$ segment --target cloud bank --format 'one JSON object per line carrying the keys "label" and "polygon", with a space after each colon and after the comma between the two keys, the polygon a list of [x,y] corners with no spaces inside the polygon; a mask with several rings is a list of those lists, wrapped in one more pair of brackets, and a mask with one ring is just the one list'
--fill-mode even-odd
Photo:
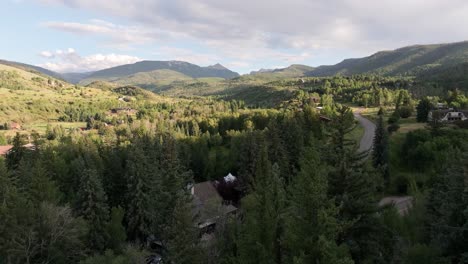
{"label": "cloud bank", "polygon": [[113,54],[95,54],[87,56],[80,56],[73,48],[69,48],[66,50],[46,51],[42,51],[39,55],[49,60],[47,62],[40,65],[40,66],[60,73],[71,72],[86,72],[99,70],[125,64],[134,63],[141,60],[137,57],[125,55]]}

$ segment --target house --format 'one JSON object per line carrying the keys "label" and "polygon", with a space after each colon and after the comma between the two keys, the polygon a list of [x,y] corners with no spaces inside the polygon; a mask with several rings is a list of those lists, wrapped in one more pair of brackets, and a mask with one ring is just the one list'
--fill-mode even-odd
{"label": "house", "polygon": [[224,204],[223,199],[215,187],[214,183],[210,181],[198,183],[192,186],[191,191],[193,198],[194,209],[194,214],[197,218],[196,226],[199,228],[203,239],[203,235],[212,233],[215,229],[217,221],[226,216],[235,213],[237,209],[236,207],[230,204]]}
{"label": "house", "polygon": [[21,130],[21,125],[19,123],[13,122],[11,123],[10,124],[10,129],[13,130]]}
{"label": "house", "polygon": [[11,149],[14,146],[10,145],[6,145],[4,146],[0,146],[0,156],[5,157]]}
{"label": "house", "polygon": [[[13,147],[12,145],[3,145],[5,146],[0,146],[0,156],[5,157],[10,151]],[[36,146],[34,144],[30,143],[27,144],[22,146],[25,148],[29,150],[35,150],[36,148]]]}
{"label": "house", "polygon": [[428,116],[428,120],[430,121],[434,120],[434,118],[442,122],[446,122],[463,121],[468,120],[468,110],[459,110],[447,109],[443,110],[439,109],[440,110],[433,110],[429,112]]}
{"label": "house", "polygon": [[436,108],[439,109],[447,109],[447,107],[445,103],[440,103],[439,101],[436,105]]}

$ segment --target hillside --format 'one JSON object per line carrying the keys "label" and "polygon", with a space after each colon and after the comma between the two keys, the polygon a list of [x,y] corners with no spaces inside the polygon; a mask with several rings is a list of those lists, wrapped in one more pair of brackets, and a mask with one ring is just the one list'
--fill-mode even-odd
{"label": "hillside", "polygon": [[303,77],[309,72],[313,71],[316,68],[310,66],[297,64],[290,65],[292,66],[284,68],[270,70],[268,69],[261,69],[258,71],[254,71],[247,75],[241,78],[254,79],[260,79],[271,80],[284,78],[288,78]]}
{"label": "hillside", "polygon": [[133,74],[125,76],[113,77],[109,77],[101,78],[91,77],[81,81],[81,84],[86,85],[95,81],[105,81],[113,83],[120,85],[134,85],[151,90],[153,90],[159,87],[164,85],[168,85],[173,82],[177,81],[192,80],[192,78],[179,72],[165,69],[146,72],[140,72]]}
{"label": "hillside", "polygon": [[459,89],[464,91],[468,91],[468,61],[467,63],[463,63],[452,66],[439,69],[435,69],[419,74],[418,77],[420,81],[432,83],[434,85],[438,87],[443,87],[447,89]]}
{"label": "hillside", "polygon": [[40,67],[23,63],[16,62],[4,60],[0,60],[0,64],[8,66],[17,68],[23,70],[35,73],[43,74],[49,76],[59,79],[63,79],[62,75],[56,72]]}
{"label": "hillside", "polygon": [[[74,126],[82,124],[76,121],[84,122],[84,114],[90,111],[106,112],[113,107],[119,107],[125,104],[134,104],[141,100],[148,102],[168,102],[174,100],[162,97],[137,87],[122,87],[106,85],[105,83],[97,83],[84,87],[73,85],[62,80],[7,65],[0,64],[0,109],[0,124],[9,123],[19,123],[26,130],[44,130],[47,123],[51,123]],[[74,119],[73,123],[68,123],[58,122],[65,117],[65,119]],[[129,99],[129,103],[125,103],[118,99],[124,97]]]}
{"label": "hillside", "polygon": [[59,74],[62,78],[63,79],[70,83],[75,84],[77,84],[82,80],[86,78],[92,74],[94,72],[77,73],[71,72],[73,73],[63,73]]}
{"label": "hillside", "polygon": [[205,67],[201,67],[197,65],[180,61],[143,61],[132,64],[123,65],[98,71],[93,73],[79,83],[85,84],[90,82],[90,80],[107,79],[116,79],[144,72],[150,72],[158,70],[170,70],[193,78],[214,77],[218,77],[227,79],[239,76],[238,74],[225,68],[221,65],[217,65]]}
{"label": "hillside", "polygon": [[455,43],[427,45],[418,45],[405,47],[390,51],[381,51],[367,57],[355,59],[347,59],[335,65],[327,66],[321,66],[307,73],[308,76],[314,76],[316,77],[338,75],[369,74],[377,74],[389,76],[392,75],[415,75],[422,74],[427,71],[453,66],[460,63],[468,62],[468,41]]}

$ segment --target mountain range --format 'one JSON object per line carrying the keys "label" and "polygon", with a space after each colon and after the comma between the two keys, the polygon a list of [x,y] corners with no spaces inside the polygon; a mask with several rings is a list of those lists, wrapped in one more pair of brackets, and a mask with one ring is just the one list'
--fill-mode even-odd
{"label": "mountain range", "polygon": [[[388,51],[381,51],[367,57],[361,58],[346,59],[337,64],[314,67],[296,64],[280,69],[261,69],[240,77],[246,80],[266,80],[284,78],[309,77],[317,77],[338,75],[375,74],[390,76],[402,75],[407,76],[426,76],[446,72],[460,64],[468,63],[468,41],[454,43],[425,45],[415,45]],[[3,64],[40,73],[64,80],[74,84],[86,85],[95,81],[106,81],[126,85],[135,85],[151,89],[158,89],[173,82],[196,81],[204,78],[227,79],[238,78],[239,74],[219,64],[203,67],[191,63],[180,61],[142,61],[132,64],[127,64],[93,72],[81,73],[58,73],[36,66],[15,62],[0,60],[0,64]]]}
{"label": "mountain range", "polygon": [[390,51],[381,51],[367,57],[355,59],[346,59],[337,64],[329,66],[320,66],[311,71],[306,73],[307,76],[331,76],[335,75],[372,74],[376,74],[388,76],[399,75],[413,75],[417,76],[429,71],[433,71],[442,70],[460,63],[468,62],[468,41],[454,43],[426,45],[417,45],[405,47]]}

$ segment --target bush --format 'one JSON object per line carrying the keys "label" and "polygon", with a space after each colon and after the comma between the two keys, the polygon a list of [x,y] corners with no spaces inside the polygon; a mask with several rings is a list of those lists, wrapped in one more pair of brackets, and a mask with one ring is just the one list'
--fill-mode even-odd
{"label": "bush", "polygon": [[395,123],[394,123],[390,125],[389,125],[387,129],[388,132],[390,133],[397,132],[395,131],[399,130],[400,127],[401,126]]}
{"label": "bush", "polygon": [[407,118],[411,116],[413,111],[412,107],[408,106],[402,106],[398,111],[401,118]]}
{"label": "bush", "polygon": [[437,250],[426,245],[422,244],[416,244],[410,248],[406,254],[404,263],[413,264],[419,264],[417,263],[425,264],[440,263],[440,261],[438,257]]}
{"label": "bush", "polygon": [[404,175],[397,175],[394,179],[392,183],[392,186],[391,191],[396,194],[400,195],[404,195],[408,194],[409,181],[407,177]]}
{"label": "bush", "polygon": [[400,117],[399,111],[397,110],[396,109],[389,118],[388,121],[389,124],[395,124],[399,121]]}

